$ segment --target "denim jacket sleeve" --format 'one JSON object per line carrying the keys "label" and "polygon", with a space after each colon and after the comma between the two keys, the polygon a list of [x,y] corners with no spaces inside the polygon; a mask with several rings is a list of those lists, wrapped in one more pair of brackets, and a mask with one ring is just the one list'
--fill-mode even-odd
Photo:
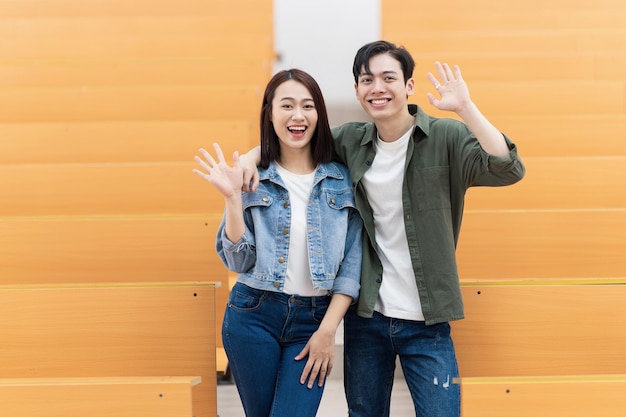
{"label": "denim jacket sleeve", "polygon": [[244,213],[246,228],[244,235],[236,242],[230,241],[226,235],[225,228],[225,219],[223,218],[217,233],[216,246],[217,253],[226,267],[231,271],[239,273],[246,272],[254,266],[256,261],[256,245],[254,233],[250,230],[249,221]]}
{"label": "denim jacket sleeve", "polygon": [[353,304],[358,301],[360,286],[362,255],[362,234],[363,224],[360,215],[356,209],[351,209],[349,217],[343,260],[333,283],[332,293],[344,294],[351,296],[353,300]]}

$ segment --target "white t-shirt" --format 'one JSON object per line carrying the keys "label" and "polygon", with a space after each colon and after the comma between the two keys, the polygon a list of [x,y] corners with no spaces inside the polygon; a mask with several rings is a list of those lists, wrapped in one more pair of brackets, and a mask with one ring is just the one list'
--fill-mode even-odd
{"label": "white t-shirt", "polygon": [[384,142],[378,137],[376,143],[376,154],[372,166],[364,174],[363,182],[373,213],[377,246],[376,250],[383,267],[383,278],[377,301],[374,309],[385,316],[410,320],[423,321],[424,319],[406,237],[402,201],[402,189],[404,178],[404,171],[409,140],[413,127],[395,142]]}
{"label": "white t-shirt", "polygon": [[307,220],[306,216],[308,204],[312,190],[315,175],[315,171],[305,175],[295,174],[276,164],[278,172],[284,182],[289,194],[291,213],[291,222],[289,234],[289,250],[286,274],[283,293],[294,294],[305,296],[317,296],[326,295],[329,291],[323,290],[317,290],[313,288],[308,255],[307,238]]}

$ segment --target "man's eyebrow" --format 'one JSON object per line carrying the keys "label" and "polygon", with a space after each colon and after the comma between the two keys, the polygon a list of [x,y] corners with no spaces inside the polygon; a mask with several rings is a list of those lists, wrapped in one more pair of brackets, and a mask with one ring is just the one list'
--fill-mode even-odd
{"label": "man's eyebrow", "polygon": [[[398,73],[397,71],[391,70],[386,70],[379,73],[382,75],[386,75],[390,74],[397,75]],[[371,72],[363,72],[359,74],[359,77],[366,76],[371,76],[374,74]]]}

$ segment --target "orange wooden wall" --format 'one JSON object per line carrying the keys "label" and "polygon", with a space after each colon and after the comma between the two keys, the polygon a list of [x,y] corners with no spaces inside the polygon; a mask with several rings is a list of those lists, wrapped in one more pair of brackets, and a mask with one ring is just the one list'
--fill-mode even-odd
{"label": "orange wooden wall", "polygon": [[0,0],[0,204],[0,284],[215,281],[224,283],[217,291],[217,313],[220,317],[228,290],[227,272],[215,254],[215,232],[224,208],[221,197],[192,173],[197,149],[219,141],[228,153],[256,145],[260,93],[270,75],[273,56],[272,1],[160,0],[83,0]]}
{"label": "orange wooden wall", "polygon": [[[460,65],[474,101],[492,122],[516,142],[528,172],[519,184],[503,188],[475,188],[468,191],[463,227],[457,252],[466,308],[466,319],[452,324],[461,373],[464,417],[541,415],[583,415],[587,412],[618,416],[626,377],[626,331],[623,325],[626,276],[626,111],[626,3],[620,0],[533,0],[519,3],[490,0],[455,0],[441,4],[392,0],[382,0],[382,37],[405,46],[416,59],[416,93],[411,99],[433,115],[450,117],[450,113],[439,112],[428,103],[425,92],[436,92],[426,77],[436,60]],[[613,381],[616,390],[608,393],[598,381]]]}
{"label": "orange wooden wall", "polygon": [[527,178],[514,186],[501,189],[479,188],[469,190],[463,229],[458,250],[462,279],[466,281],[484,280],[624,278],[626,268],[626,143],[623,139],[626,128],[626,3],[617,0],[579,1],[547,0],[511,3],[493,0],[453,1],[440,6],[399,0],[382,0],[383,37],[403,45],[412,52],[417,64],[415,75],[417,92],[412,99],[432,114],[442,115],[427,102],[425,93],[434,91],[425,75],[437,60],[460,65],[474,100],[487,116],[516,142],[527,168]]}

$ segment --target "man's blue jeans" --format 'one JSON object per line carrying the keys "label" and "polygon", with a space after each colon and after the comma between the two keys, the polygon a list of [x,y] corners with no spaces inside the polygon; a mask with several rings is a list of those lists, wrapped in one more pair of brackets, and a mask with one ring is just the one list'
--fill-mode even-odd
{"label": "man's blue jeans", "polygon": [[304,347],[313,333],[317,330],[328,308],[330,297],[303,297],[268,291],[254,289],[238,282],[233,288],[226,308],[222,329],[223,343],[237,388],[247,417],[262,417],[315,416],[324,390],[316,384],[310,389],[299,381],[307,358],[297,361],[294,358]]}
{"label": "man's blue jeans", "polygon": [[404,376],[413,400],[417,417],[460,417],[460,386],[452,380],[458,377],[458,366],[448,323],[427,326],[422,322],[390,318],[374,311],[374,318],[365,318],[357,316],[354,310],[350,309],[344,319],[345,344],[344,349],[344,381],[350,417],[388,417],[390,412],[390,400],[395,371],[396,357],[399,356]]}

